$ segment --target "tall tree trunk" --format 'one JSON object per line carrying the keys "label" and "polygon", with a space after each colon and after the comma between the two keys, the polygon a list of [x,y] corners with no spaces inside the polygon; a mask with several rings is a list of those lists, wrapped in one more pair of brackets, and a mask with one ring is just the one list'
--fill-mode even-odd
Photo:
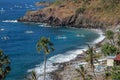
{"label": "tall tree trunk", "polygon": [[115,41],[113,37],[113,44],[115,47]]}
{"label": "tall tree trunk", "polygon": [[94,70],[94,66],[93,65],[92,69],[95,79],[96,80],[97,80],[97,78]]}
{"label": "tall tree trunk", "polygon": [[46,80],[46,54],[44,54],[44,80]]}
{"label": "tall tree trunk", "polygon": [[113,43],[111,39],[109,39],[111,44],[112,46],[113,44]]}
{"label": "tall tree trunk", "polygon": [[84,79],[82,80],[86,80],[85,76],[81,77]]}

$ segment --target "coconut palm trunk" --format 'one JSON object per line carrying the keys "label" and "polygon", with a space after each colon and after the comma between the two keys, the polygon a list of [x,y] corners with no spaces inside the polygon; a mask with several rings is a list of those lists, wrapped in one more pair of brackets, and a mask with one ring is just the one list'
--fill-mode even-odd
{"label": "coconut palm trunk", "polygon": [[113,37],[113,44],[115,47],[115,39]]}
{"label": "coconut palm trunk", "polygon": [[94,67],[94,62],[93,58],[94,60],[93,55],[92,53],[91,58],[91,64],[90,62],[91,66],[91,69],[95,78],[95,80],[97,80],[97,79],[94,69],[95,65]]}
{"label": "coconut palm trunk", "polygon": [[44,80],[46,80],[46,54],[44,54]]}
{"label": "coconut palm trunk", "polygon": [[109,40],[111,45],[113,45],[113,41],[111,39]]}
{"label": "coconut palm trunk", "polygon": [[49,41],[51,40],[50,39],[45,37],[43,37],[38,41],[37,46],[37,51],[40,52],[41,52],[42,49],[44,53],[44,65],[43,63],[44,67],[44,74],[43,72],[44,79],[42,80],[46,80],[46,65],[47,59],[47,55],[51,53],[50,52],[54,51],[53,43]]}
{"label": "coconut palm trunk", "polygon": [[95,73],[94,68],[93,69],[92,68],[93,74],[95,78],[95,80],[97,80],[97,77]]}
{"label": "coconut palm trunk", "polygon": [[87,76],[86,73],[87,75],[87,70],[85,70],[83,66],[79,66],[80,68],[75,70],[81,75],[82,79],[82,80],[86,80]]}
{"label": "coconut palm trunk", "polygon": [[97,80],[97,79],[94,69],[95,65],[94,67],[94,61],[98,62],[97,58],[101,57],[99,56],[101,55],[97,54],[93,47],[90,47],[88,44],[88,49],[85,53],[87,54],[86,59],[86,60],[90,65],[92,71],[95,78],[95,80]]}

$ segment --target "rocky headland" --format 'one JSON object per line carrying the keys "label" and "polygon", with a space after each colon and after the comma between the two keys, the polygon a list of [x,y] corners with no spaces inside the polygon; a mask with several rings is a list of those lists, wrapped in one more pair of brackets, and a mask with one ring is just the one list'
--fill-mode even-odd
{"label": "rocky headland", "polygon": [[[120,24],[120,14],[119,16],[120,10],[120,1],[117,2],[116,1],[114,5],[113,2],[106,2],[108,1],[102,2],[105,0],[87,0],[86,2],[83,0],[57,0],[59,1],[55,1],[54,3],[47,7],[41,10],[33,11],[27,11],[25,15],[25,16],[22,17],[18,19],[18,21],[23,22],[30,22],[47,23],[48,25],[57,26],[67,26],[76,27],[93,28],[106,28],[106,26],[116,25]],[[105,5],[108,3],[109,3],[109,5]],[[112,9],[111,7],[112,5]]]}

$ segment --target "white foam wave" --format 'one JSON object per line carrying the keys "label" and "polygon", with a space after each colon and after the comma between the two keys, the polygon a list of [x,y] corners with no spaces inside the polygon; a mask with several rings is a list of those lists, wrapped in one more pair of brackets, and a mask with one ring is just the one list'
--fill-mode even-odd
{"label": "white foam wave", "polygon": [[[47,66],[46,71],[46,72],[50,72],[57,69],[58,66],[57,65],[55,66],[51,65],[54,64],[50,61],[47,61],[46,66]],[[34,71],[38,74],[37,75],[43,74],[44,67],[43,63],[41,64],[37,67],[33,69],[28,70],[29,73],[31,70],[36,70]]]}
{"label": "white foam wave", "polygon": [[31,34],[35,32],[27,30],[28,31],[24,31],[26,32],[24,33]]}
{"label": "white foam wave", "polygon": [[94,40],[93,43],[96,44],[104,40],[105,38],[105,36],[101,30],[94,30],[96,33],[100,35],[100,37]]}
{"label": "white foam wave", "polygon": [[8,36],[4,36],[0,38],[3,40],[8,40],[10,38]]}
{"label": "white foam wave", "polygon": [[37,23],[35,24],[39,24],[40,27],[52,27],[50,26],[45,23]]}
{"label": "white foam wave", "polygon": [[22,8],[22,6],[20,5],[14,5],[15,8]]}
{"label": "white foam wave", "polygon": [[67,39],[67,37],[63,35],[59,36],[58,36],[54,39]]}
{"label": "white foam wave", "polygon": [[33,5],[29,5],[31,7],[35,7]]}
{"label": "white foam wave", "polygon": [[6,22],[15,23],[19,22],[16,20],[5,20],[1,22]]}
{"label": "white foam wave", "polygon": [[86,36],[82,34],[78,34],[75,36],[80,37],[84,37]]}
{"label": "white foam wave", "polygon": [[0,11],[1,14],[5,12],[4,8],[1,8]]}
{"label": "white foam wave", "polygon": [[0,31],[4,31],[6,29],[2,28],[1,27]]}
{"label": "white foam wave", "polygon": [[[67,62],[77,57],[78,54],[82,54],[83,52],[83,50],[85,51],[88,49],[77,49],[78,50],[74,50],[68,51],[63,54],[59,54],[48,59],[47,62],[47,67],[46,72],[48,72],[48,73],[58,69],[59,66],[57,65],[53,65],[53,63],[60,63]],[[40,76],[39,75],[43,74],[44,67],[43,63],[41,64],[36,66],[36,68],[28,70],[28,72],[31,72],[33,69],[36,73],[38,77],[39,76],[39,78],[38,80],[41,80],[42,76]]]}
{"label": "white foam wave", "polygon": [[82,54],[84,50],[85,52],[87,49],[88,48],[84,49],[80,49],[68,51],[63,54],[59,54],[48,59],[52,62],[55,63],[60,63],[67,62],[77,57],[78,54]]}

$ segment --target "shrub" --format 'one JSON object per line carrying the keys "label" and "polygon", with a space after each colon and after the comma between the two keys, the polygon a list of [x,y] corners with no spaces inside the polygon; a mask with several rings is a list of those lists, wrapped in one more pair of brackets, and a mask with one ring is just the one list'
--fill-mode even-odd
{"label": "shrub", "polygon": [[86,9],[84,8],[86,7],[81,7],[77,9],[76,12],[78,14],[83,14]]}
{"label": "shrub", "polygon": [[56,5],[60,5],[61,3],[61,1],[59,0],[55,0],[54,4]]}

